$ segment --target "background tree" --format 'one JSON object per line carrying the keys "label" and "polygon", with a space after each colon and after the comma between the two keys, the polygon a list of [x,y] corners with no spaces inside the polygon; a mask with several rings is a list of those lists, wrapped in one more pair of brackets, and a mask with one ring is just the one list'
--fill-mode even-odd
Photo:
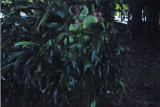
{"label": "background tree", "polygon": [[[160,10],[158,5],[160,2],[159,0],[155,0],[154,2],[151,0],[140,0],[142,1],[136,0],[126,0],[125,2],[127,3],[129,7],[129,11],[132,16],[132,20],[130,25],[132,33],[137,34],[139,34],[143,32],[148,35],[149,34],[155,34],[157,33],[159,29],[158,30],[159,20],[159,14]],[[144,14],[144,19],[146,16],[146,21],[144,22],[142,22],[142,10],[147,14]]]}

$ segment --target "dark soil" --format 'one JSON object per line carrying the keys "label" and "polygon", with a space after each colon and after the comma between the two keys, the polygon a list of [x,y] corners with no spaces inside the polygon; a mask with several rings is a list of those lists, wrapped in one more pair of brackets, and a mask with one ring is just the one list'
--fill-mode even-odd
{"label": "dark soil", "polygon": [[160,35],[156,37],[149,37],[138,35],[131,39],[130,50],[127,55],[125,66],[120,80],[126,84],[126,92],[124,92],[123,88],[120,89],[119,94],[115,101],[114,102],[114,106],[123,107],[160,107],[160,39]]}

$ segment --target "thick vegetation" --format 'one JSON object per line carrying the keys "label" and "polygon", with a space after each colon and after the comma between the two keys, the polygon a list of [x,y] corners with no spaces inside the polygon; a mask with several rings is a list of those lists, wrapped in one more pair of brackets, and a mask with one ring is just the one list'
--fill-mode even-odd
{"label": "thick vegetation", "polygon": [[117,29],[113,22],[114,22],[114,9],[117,2],[113,0],[60,0],[59,1],[53,0],[47,0],[43,1],[37,0],[29,1],[19,1],[14,0],[9,2],[6,0],[2,2],[2,12],[6,15],[2,22],[2,75],[2,102],[13,102],[19,104],[50,104],[57,106],[76,106],[80,105],[93,106],[99,105],[103,100],[108,101],[110,95],[117,93],[117,89],[120,83],[124,88],[124,84],[120,80],[120,76],[125,54],[128,49],[126,46],[126,40],[128,39],[125,32],[120,29]]}

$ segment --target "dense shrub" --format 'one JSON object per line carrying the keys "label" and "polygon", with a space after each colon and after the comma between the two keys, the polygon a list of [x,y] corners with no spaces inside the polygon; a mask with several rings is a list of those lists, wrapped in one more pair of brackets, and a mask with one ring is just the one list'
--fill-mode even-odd
{"label": "dense shrub", "polygon": [[[108,101],[109,95],[115,93],[119,84],[119,80],[126,50],[126,42],[127,38],[121,30],[117,30],[113,23],[114,13],[113,8],[114,10],[115,1],[105,0],[77,0],[76,2],[72,0],[48,0],[42,1],[38,0],[34,0],[30,2],[26,1],[16,1],[16,0],[9,3],[3,1],[2,6],[2,12],[6,15],[2,22],[2,89],[2,102],[12,102],[20,104],[29,104],[33,106],[35,104],[51,104],[57,106],[76,106],[80,105],[93,106],[97,105],[104,100]],[[25,16],[21,16],[21,14],[26,14]]]}

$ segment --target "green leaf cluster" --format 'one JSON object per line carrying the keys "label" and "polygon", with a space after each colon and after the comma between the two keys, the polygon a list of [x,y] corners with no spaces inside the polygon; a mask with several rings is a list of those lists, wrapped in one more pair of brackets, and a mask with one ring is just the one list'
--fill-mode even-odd
{"label": "green leaf cluster", "polygon": [[[116,91],[118,85],[125,54],[127,50],[123,41],[124,37],[117,30],[112,23],[108,21],[107,17],[103,16],[105,20],[99,23],[97,18],[91,14],[91,9],[89,5],[88,0],[84,1],[78,0],[80,2],[68,2],[64,3],[64,1],[48,0],[44,1],[40,0],[18,1],[14,0],[10,3],[6,2],[2,3],[2,11],[5,15],[5,17],[2,21],[2,67],[1,71],[2,77],[2,102],[14,102],[22,106],[24,105],[31,106],[41,104],[50,104],[56,106],[75,106],[79,105],[96,106],[102,102],[101,98],[103,97],[107,98],[107,89],[112,92]],[[83,21],[79,24],[75,24],[75,16],[70,11],[71,7],[77,5],[78,3],[81,8],[81,12],[78,17]],[[103,0],[99,2],[96,0],[97,10]],[[25,13],[27,17],[21,17],[20,12]],[[88,3],[88,5],[83,5],[84,3]],[[103,9],[99,9],[104,13]]]}

